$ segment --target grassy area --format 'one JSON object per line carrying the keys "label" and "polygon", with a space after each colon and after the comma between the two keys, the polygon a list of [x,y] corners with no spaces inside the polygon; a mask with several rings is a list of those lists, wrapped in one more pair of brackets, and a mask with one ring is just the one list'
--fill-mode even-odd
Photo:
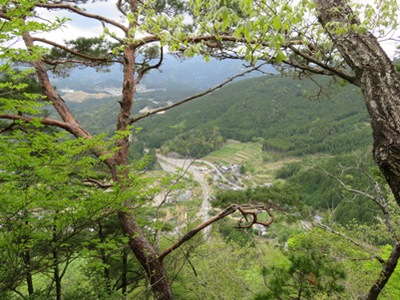
{"label": "grassy area", "polygon": [[213,152],[208,155],[205,159],[211,162],[219,162],[223,161],[228,164],[236,164],[241,165],[250,160],[256,158],[261,158],[262,156],[261,143],[243,143],[236,141],[232,140],[228,140],[224,146],[224,147],[219,150]]}
{"label": "grassy area", "polygon": [[225,164],[236,164],[241,166],[245,166],[246,172],[251,178],[244,179],[247,185],[269,183],[273,181],[275,177],[275,172],[287,164],[293,162],[301,160],[296,157],[281,156],[281,157],[265,161],[265,153],[263,153],[261,143],[244,143],[232,140],[228,140],[224,146],[224,147],[219,150],[213,152],[204,158],[206,160],[214,163]]}

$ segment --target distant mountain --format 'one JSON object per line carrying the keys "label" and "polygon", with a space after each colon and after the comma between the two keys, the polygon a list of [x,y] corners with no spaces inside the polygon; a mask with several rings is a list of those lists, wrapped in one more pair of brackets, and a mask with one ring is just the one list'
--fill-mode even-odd
{"label": "distant mountain", "polygon": [[[241,61],[237,60],[221,60],[212,59],[207,63],[203,58],[198,57],[182,60],[170,55],[166,55],[162,65],[159,70],[153,70],[147,74],[145,76],[141,83],[141,87],[138,92],[149,90],[170,91],[168,90],[198,91],[209,88],[245,70],[245,67]],[[108,93],[111,95],[117,95],[121,93],[122,75],[122,70],[120,65],[116,64],[109,68],[109,72],[97,72],[90,68],[75,70],[71,72],[69,76],[65,78],[53,77],[52,81],[58,88],[60,92],[82,91],[90,93]],[[276,72],[272,66],[263,69],[268,72]],[[245,78],[250,78],[256,76],[260,76],[260,73],[254,73],[246,76]]]}
{"label": "distant mountain", "polygon": [[[245,70],[246,68],[242,60],[221,60],[211,59],[210,62],[206,62],[203,58],[197,56],[190,59],[180,60],[172,56],[166,56],[160,72],[156,70],[147,75],[144,79],[143,84],[150,87],[164,86],[167,87],[171,84],[178,84],[198,90],[206,89],[216,85],[221,82]],[[278,73],[272,66],[268,66],[263,69],[265,72]],[[255,72],[239,79],[256,77],[262,74]]]}

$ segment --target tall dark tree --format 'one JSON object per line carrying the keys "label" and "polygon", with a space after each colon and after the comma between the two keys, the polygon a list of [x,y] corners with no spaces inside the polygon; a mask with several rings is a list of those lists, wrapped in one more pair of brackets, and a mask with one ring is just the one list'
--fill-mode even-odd
{"label": "tall dark tree", "polygon": [[[400,205],[400,103],[400,79],[392,61],[382,48],[371,32],[354,29],[361,23],[354,15],[347,1],[332,1],[317,1],[319,16],[319,20],[345,60],[354,72],[354,78],[353,83],[360,87],[364,97],[366,106],[371,118],[371,124],[374,139],[373,154],[376,162],[385,176],[398,204]],[[400,241],[396,240],[390,258],[385,263],[380,277],[370,290],[367,299],[376,299],[394,271],[400,256]],[[345,32],[338,32],[339,28],[344,28]]]}

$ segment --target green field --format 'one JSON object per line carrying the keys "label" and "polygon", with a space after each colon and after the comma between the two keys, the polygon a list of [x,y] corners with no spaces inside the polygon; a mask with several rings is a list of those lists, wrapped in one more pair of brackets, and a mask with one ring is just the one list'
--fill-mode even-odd
{"label": "green field", "polygon": [[261,143],[252,143],[254,142],[244,143],[233,140],[228,140],[224,146],[219,150],[213,152],[208,155],[204,159],[213,163],[226,164],[224,165],[235,164],[245,167],[247,175],[251,175],[247,183],[260,184],[269,183],[273,181],[275,177],[275,172],[287,164],[295,161],[299,161],[301,159],[294,157],[287,157],[283,156],[272,160],[265,160],[265,151],[263,154]]}
{"label": "green field", "polygon": [[219,150],[215,151],[211,153],[205,157],[206,160],[214,163],[217,162],[224,162],[227,164],[236,164],[241,165],[249,161],[253,160],[262,159],[262,152],[260,143],[243,143],[236,141],[232,140],[228,140],[224,146],[224,147]]}

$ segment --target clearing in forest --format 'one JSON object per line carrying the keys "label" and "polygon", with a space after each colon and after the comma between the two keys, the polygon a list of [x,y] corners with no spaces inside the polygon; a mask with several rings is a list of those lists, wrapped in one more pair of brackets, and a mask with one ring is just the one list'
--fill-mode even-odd
{"label": "clearing in forest", "polygon": [[[233,140],[228,140],[224,146],[220,149],[211,153],[203,159],[211,162],[226,165],[234,164],[245,167],[246,173],[252,177],[248,179],[257,185],[261,184],[270,183],[275,179],[275,172],[287,164],[301,160],[300,158],[296,157],[280,155],[275,157],[274,154],[269,155],[265,152],[263,152],[261,143],[255,143],[251,142],[247,143],[243,143]],[[267,159],[270,155],[273,159]]]}

